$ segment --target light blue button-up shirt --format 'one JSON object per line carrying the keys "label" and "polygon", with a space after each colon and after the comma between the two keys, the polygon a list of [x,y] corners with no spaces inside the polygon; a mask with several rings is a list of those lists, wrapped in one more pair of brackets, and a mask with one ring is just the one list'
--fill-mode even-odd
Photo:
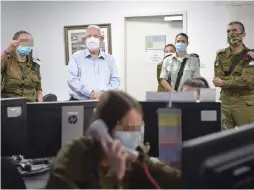
{"label": "light blue button-up shirt", "polygon": [[119,89],[120,85],[120,78],[118,74],[117,67],[114,57],[111,55],[101,51],[97,58],[92,57],[92,56],[88,50],[83,50],[74,53],[70,59],[68,66],[68,79],[69,93],[73,98],[82,100],[90,99],[89,97],[92,91],[98,92],[111,90],[115,90]]}

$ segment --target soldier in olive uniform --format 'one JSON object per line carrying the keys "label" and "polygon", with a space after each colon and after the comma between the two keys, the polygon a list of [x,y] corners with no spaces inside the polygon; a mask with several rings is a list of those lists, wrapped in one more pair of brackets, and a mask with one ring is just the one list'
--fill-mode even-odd
{"label": "soldier in olive uniform", "polygon": [[[53,189],[70,189],[68,188],[83,189],[141,189],[148,188],[146,189],[161,188],[165,189],[174,188],[180,188],[180,171],[160,162],[156,162],[148,156],[142,147],[136,148],[140,153],[139,159],[130,161],[129,153],[123,147],[123,145],[131,149],[138,146],[136,139],[138,135],[135,129],[140,127],[143,123],[141,107],[138,102],[124,92],[116,91],[108,91],[103,94],[96,110],[93,121],[100,119],[104,121],[107,126],[109,134],[114,140],[110,145],[105,143],[104,138],[98,141],[89,136],[89,129],[88,135],[65,145],[60,151],[55,159],[51,174],[46,188]],[[147,168],[151,175],[154,180],[149,177],[147,173]],[[123,128],[126,130],[121,131]]]}
{"label": "soldier in olive uniform", "polygon": [[186,50],[189,42],[188,41],[188,37],[185,33],[181,33],[176,36],[176,53],[169,56],[165,59],[164,59],[160,76],[162,86],[168,91],[171,92],[182,91],[183,84],[185,80],[198,77],[200,76],[200,63],[199,56],[196,54],[187,54]]}
{"label": "soldier in olive uniform", "polygon": [[163,92],[167,91],[162,85],[160,81],[160,75],[162,68],[163,60],[165,59],[172,54],[176,52],[176,49],[174,45],[172,44],[167,44],[164,49],[164,57],[162,61],[157,65],[157,73],[158,87],[157,91],[159,92]]}
{"label": "soldier in olive uniform", "polygon": [[215,62],[215,77],[213,82],[216,87],[221,87],[221,94],[220,98],[222,102],[223,126],[224,129],[228,129],[233,128],[236,126],[240,126],[245,124],[254,123],[254,56],[254,50],[251,50],[244,45],[242,41],[245,36],[245,29],[242,23],[236,21],[229,23],[227,31],[228,35],[227,39],[230,46],[228,48],[217,51],[217,56]]}
{"label": "soldier in olive uniform", "polygon": [[42,102],[43,100],[40,71],[40,61],[32,58],[32,49],[28,47],[20,47],[20,41],[24,41],[32,39],[31,35],[27,32],[21,31],[15,34],[12,41],[7,48],[1,55],[1,76],[2,74],[1,83],[1,97],[5,98],[24,97],[28,99],[28,101],[35,102],[35,101]]}

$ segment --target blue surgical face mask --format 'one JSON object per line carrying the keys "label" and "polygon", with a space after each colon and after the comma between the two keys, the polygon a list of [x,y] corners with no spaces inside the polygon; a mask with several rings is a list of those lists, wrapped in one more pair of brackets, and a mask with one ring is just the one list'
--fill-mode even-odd
{"label": "blue surgical face mask", "polygon": [[182,52],[186,51],[187,47],[187,45],[188,44],[184,43],[179,42],[181,43],[176,43],[175,45],[177,53],[178,52]]}
{"label": "blue surgical face mask", "polygon": [[21,56],[26,56],[30,54],[32,50],[31,48],[25,47],[20,47],[18,48],[17,49],[17,53]]}
{"label": "blue surgical face mask", "polygon": [[124,146],[131,149],[135,149],[140,145],[142,144],[142,134],[139,130],[138,132],[116,131],[114,135],[114,138],[120,140]]}

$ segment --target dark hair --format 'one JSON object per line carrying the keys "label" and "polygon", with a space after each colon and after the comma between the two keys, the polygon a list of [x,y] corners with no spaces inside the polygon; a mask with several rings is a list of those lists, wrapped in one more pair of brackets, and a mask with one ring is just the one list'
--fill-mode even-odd
{"label": "dark hair", "polygon": [[187,41],[188,42],[189,42],[189,38],[187,34],[183,33],[179,33],[178,35],[177,34],[175,39],[177,39],[178,36],[181,36],[185,37]]}
{"label": "dark hair", "polygon": [[245,28],[243,24],[241,22],[237,21],[233,21],[229,23],[228,26],[236,24],[240,25],[242,29],[242,32],[245,33]]}
{"label": "dark hair", "polygon": [[140,105],[136,100],[126,93],[122,91],[108,91],[103,94],[99,103],[98,104],[94,115],[92,121],[94,121],[98,119],[102,119],[106,124],[108,127],[108,131],[111,135],[118,122],[120,122],[127,113],[133,108],[139,110],[142,114],[142,109]]}
{"label": "dark hair", "polygon": [[164,47],[164,51],[167,47],[172,47],[176,52],[176,49],[174,45],[172,44],[168,44]]}
{"label": "dark hair", "polygon": [[196,77],[198,78],[194,78],[186,80],[183,84],[183,86],[189,86],[195,88],[210,88],[208,83],[206,79],[202,77]]}
{"label": "dark hair", "polygon": [[17,40],[21,34],[27,34],[31,36],[31,34],[25,31],[19,31],[15,33],[13,37],[13,40]]}

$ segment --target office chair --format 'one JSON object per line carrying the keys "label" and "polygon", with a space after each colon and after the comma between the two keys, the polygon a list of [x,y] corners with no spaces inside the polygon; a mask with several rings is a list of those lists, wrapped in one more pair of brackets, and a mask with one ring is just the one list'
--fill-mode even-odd
{"label": "office chair", "polygon": [[48,94],[44,96],[43,99],[44,102],[50,102],[57,101],[57,96],[54,94]]}
{"label": "office chair", "polygon": [[25,183],[16,166],[11,159],[7,158],[1,158],[1,189],[26,189],[26,187]]}

